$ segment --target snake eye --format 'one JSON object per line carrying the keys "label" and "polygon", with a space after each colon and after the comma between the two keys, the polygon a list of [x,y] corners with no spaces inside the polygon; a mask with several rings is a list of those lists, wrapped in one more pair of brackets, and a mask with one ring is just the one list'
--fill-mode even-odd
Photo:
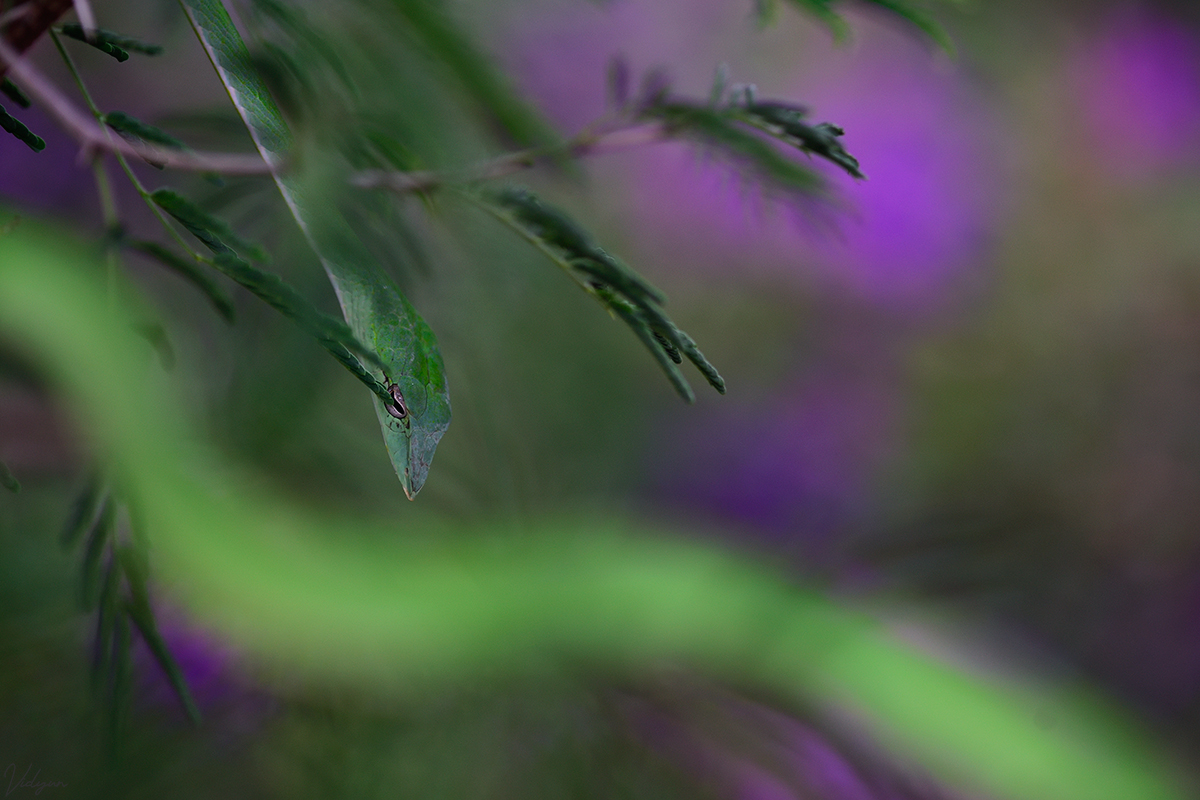
{"label": "snake eye", "polygon": [[385,408],[390,415],[399,420],[407,419],[409,412],[398,385],[393,383],[387,388],[393,402],[385,405]]}

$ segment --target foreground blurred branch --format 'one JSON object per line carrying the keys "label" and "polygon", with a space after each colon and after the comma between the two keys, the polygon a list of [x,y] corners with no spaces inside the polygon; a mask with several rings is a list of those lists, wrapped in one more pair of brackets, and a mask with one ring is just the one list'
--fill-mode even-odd
{"label": "foreground blurred branch", "polygon": [[[30,0],[5,11],[0,18],[0,25],[5,28],[2,35],[3,43],[17,54],[23,53],[59,19],[67,11],[73,7],[73,0]],[[6,56],[0,67],[0,78],[4,77],[12,60]]]}
{"label": "foreground blurred branch", "polygon": [[112,135],[96,121],[69,101],[46,77],[8,43],[0,41],[0,75],[6,70],[16,77],[24,90],[38,101],[47,111],[81,146],[84,152],[100,150],[120,153],[178,169],[227,174],[271,174],[279,166],[264,160],[259,154],[219,154],[180,150],[130,142]]}

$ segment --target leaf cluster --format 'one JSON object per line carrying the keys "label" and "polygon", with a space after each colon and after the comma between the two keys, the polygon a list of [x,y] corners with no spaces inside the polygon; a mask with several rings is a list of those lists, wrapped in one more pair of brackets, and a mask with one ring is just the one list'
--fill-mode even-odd
{"label": "leaf cluster", "polygon": [[508,187],[483,194],[484,201],[497,217],[511,226],[540,249],[615,316],[625,322],[653,355],[678,393],[688,402],[694,402],[694,392],[678,368],[684,356],[694,364],[711,386],[721,394],[725,394],[725,382],[715,368],[702,354],[691,337],[678,328],[662,309],[666,296],[620,260],[602,248],[578,224],[559,209],[546,203],[525,187]]}
{"label": "leaf cluster", "polygon": [[131,624],[136,628],[162,670],[188,718],[198,725],[201,716],[183,674],[158,630],[149,596],[145,556],[141,545],[122,538],[119,524],[120,503],[111,488],[97,475],[92,478],[75,503],[60,538],[64,548],[72,549],[82,543],[80,582],[80,601],[82,609],[95,615],[92,645],[92,684],[108,710],[114,743],[120,731],[121,720],[131,695]]}

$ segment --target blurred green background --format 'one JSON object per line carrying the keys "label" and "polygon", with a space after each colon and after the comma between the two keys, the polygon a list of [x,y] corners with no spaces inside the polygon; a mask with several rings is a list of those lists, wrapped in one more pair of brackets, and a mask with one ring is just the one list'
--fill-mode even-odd
{"label": "blurred green background", "polygon": [[[360,233],[439,335],[455,416],[417,501],[403,498],[362,388],[305,335],[253,297],[236,291],[238,324],[227,327],[183,281],[131,256],[124,262],[163,323],[176,355],[172,379],[216,446],[303,508],[469,532],[494,523],[516,533],[553,518],[625,519],[739,550],[884,621],[917,645],[983,675],[1078,680],[1124,707],[1165,755],[1192,764],[1200,757],[1200,338],[1200,16],[1189,2],[978,3],[936,7],[961,51],[953,60],[880,14],[849,6],[853,41],[837,45],[813,19],[789,12],[761,30],[748,3],[614,0],[604,3],[533,1],[460,5],[457,11],[520,88],[565,135],[605,113],[606,70],[619,57],[636,78],[662,66],[678,92],[703,97],[718,63],[765,96],[811,105],[814,119],[839,123],[869,180],[840,181],[834,205],[787,206],[711,154],[677,144],[594,157],[568,175],[544,169],[520,177],[584,220],[600,241],[668,292],[670,312],[726,377],[730,394],[683,406],[633,337],[523,242],[451,195],[397,198],[338,189]],[[172,604],[170,586],[154,587],[160,622],[207,718],[192,729],[141,641],[135,646],[135,692],[118,758],[112,759],[103,709],[89,689],[91,619],[78,609],[78,555],[61,551],[57,535],[91,467],[86,447],[62,410],[87,398],[49,398],[14,351],[0,373],[0,454],[25,487],[0,499],[0,767],[34,765],[62,796],[537,797],[941,798],[953,796],[920,766],[887,753],[846,722],[674,667],[634,677],[581,668],[439,692],[400,707],[266,676]],[[241,7],[259,58],[313,163],[332,149],[357,166],[445,169],[498,152],[488,129],[381,3],[306,5],[319,44],[288,35],[258,3]],[[101,25],[166,45],[158,61],[118,64],[81,46],[71,49],[103,110],[125,110],[208,150],[244,149],[250,143],[182,15],[172,3],[98,4]],[[0,198],[9,210],[102,234],[92,180],[69,139],[35,108],[21,117],[50,144],[40,155],[0,139]],[[270,181],[231,177],[224,187],[138,165],[146,182],[183,188],[273,253],[272,267],[331,313],[337,308],[329,284]],[[122,217],[129,230],[154,237],[154,222],[114,169]],[[70,79],[46,41],[34,60],[65,89]]]}

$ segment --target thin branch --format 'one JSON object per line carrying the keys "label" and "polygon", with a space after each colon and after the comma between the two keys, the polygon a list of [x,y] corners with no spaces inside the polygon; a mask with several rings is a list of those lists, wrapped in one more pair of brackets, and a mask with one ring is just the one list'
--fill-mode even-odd
{"label": "thin branch", "polygon": [[531,149],[508,154],[480,163],[457,172],[364,170],[350,176],[350,184],[360,188],[380,188],[403,194],[429,191],[446,185],[463,184],[497,179],[529,169],[560,153],[569,157],[581,157],[625,150],[662,142],[671,138],[664,123],[638,123],[597,133],[590,133],[574,138],[557,150]]}
{"label": "thin branch", "polygon": [[111,151],[133,156],[177,169],[228,174],[272,174],[281,165],[266,161],[258,154],[220,154],[178,150],[130,142],[117,137],[110,137],[105,129],[73,105],[50,81],[6,43],[0,40],[0,61],[17,79],[26,92],[39,100],[41,104],[81,146],[85,152],[96,150]]}

